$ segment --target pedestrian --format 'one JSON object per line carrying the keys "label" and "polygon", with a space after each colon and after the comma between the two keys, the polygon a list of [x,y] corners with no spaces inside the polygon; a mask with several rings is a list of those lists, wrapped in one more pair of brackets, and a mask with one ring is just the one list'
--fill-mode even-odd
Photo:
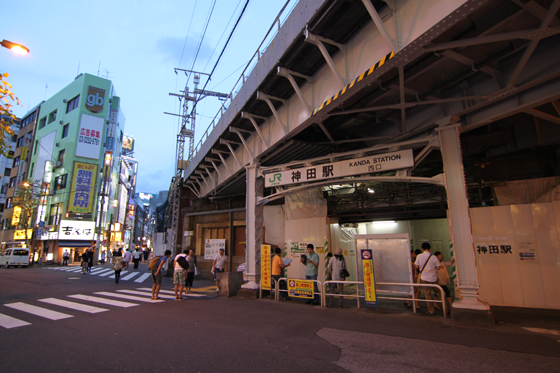
{"label": "pedestrian", "polygon": [[89,254],[86,248],[84,250],[81,256],[82,261],[81,264],[82,270],[82,274],[86,274],[88,269],[89,255]]}
{"label": "pedestrian", "polygon": [[[450,291],[447,285],[451,283],[450,281],[449,274],[447,270],[447,267],[452,265],[456,258],[454,258],[449,262],[443,262],[443,255],[440,251],[436,251],[434,254],[438,259],[440,261],[441,265],[440,269],[437,270],[438,283],[444,291],[447,303],[447,313],[450,313],[452,303],[451,298]],[[436,307],[437,309],[437,304]]]}
{"label": "pedestrian", "polygon": [[195,257],[194,252],[191,248],[188,252],[187,260],[189,264],[189,268],[187,272],[186,277],[185,290],[186,294],[190,294],[192,293],[192,289],[194,278],[194,276],[198,274],[198,270],[196,256]]}
{"label": "pedestrian", "polygon": [[68,249],[66,249],[63,254],[63,264],[61,265],[65,266],[68,266],[68,263],[70,255]]}
{"label": "pedestrian", "polygon": [[148,261],[150,253],[150,250],[146,250],[143,252],[144,256],[144,260],[147,261]]}
{"label": "pedestrian", "polygon": [[106,257],[106,253],[107,254],[105,250],[103,250],[101,254],[101,264],[105,264]]}
{"label": "pedestrian", "polygon": [[95,241],[91,241],[91,246],[88,251],[89,258],[88,261],[88,272],[91,272],[91,267],[92,269],[94,259],[95,251]]}
{"label": "pedestrian", "polygon": [[227,257],[223,254],[225,254],[225,250],[224,248],[220,248],[219,250],[219,254],[216,255],[213,262],[213,273],[215,277],[216,287],[217,287],[216,292],[219,292],[219,287],[218,274],[224,272],[225,270],[225,266],[227,261]]}
{"label": "pedestrian", "polygon": [[129,250],[125,250],[125,252],[123,258],[123,268],[124,266],[126,270],[126,267],[130,261],[132,256],[132,254]]}
{"label": "pedestrian", "polygon": [[[274,281],[278,282],[283,276],[283,270],[291,265],[289,264],[284,264],[280,255],[281,253],[281,249],[277,247],[274,251],[275,255],[273,257],[271,267],[271,276]],[[283,300],[291,300],[289,297],[287,292],[283,292],[281,291],[280,294]],[[279,286],[280,290],[281,290],[287,290],[286,281],[282,281]]]}
{"label": "pedestrian", "polygon": [[161,270],[163,265],[171,255],[171,251],[166,249],[163,256],[160,257],[158,262],[157,269],[151,272],[153,284],[152,289],[152,300],[161,299],[159,296],[159,292],[161,287],[162,278],[162,274]]}
{"label": "pedestrian", "polygon": [[175,292],[176,300],[183,300],[182,294],[186,281],[186,270],[190,269],[190,266],[186,258],[187,256],[188,250],[185,249],[182,254],[176,255],[174,262],[174,288]]}
{"label": "pedestrian", "polygon": [[123,257],[121,249],[118,249],[120,250],[113,253],[112,269],[114,270],[115,274],[115,283],[119,284],[118,283],[120,279],[121,270],[123,269]]}
{"label": "pedestrian", "polygon": [[136,248],[136,249],[132,254],[134,265],[134,269],[138,269],[141,256],[142,256],[142,254],[139,249],[140,248]]}
{"label": "pedestrian", "polygon": [[[302,255],[301,263],[306,266],[305,278],[308,280],[317,280],[318,274],[319,258],[318,254],[314,252],[314,246],[310,242],[307,246],[308,255]],[[317,286],[315,281],[313,284],[314,292],[314,298],[307,301],[307,304],[319,305],[319,295]]]}
{"label": "pedestrian", "polygon": [[[327,270],[332,278],[333,281],[345,281],[343,270],[347,270],[345,259],[342,253],[342,248],[337,248],[336,253],[327,266]],[[334,284],[331,284],[329,291],[331,295],[328,302],[328,307],[332,308],[333,293],[335,295],[335,289],[338,288],[339,298],[338,308],[342,308],[344,285],[343,283],[338,283]]]}
{"label": "pedestrian", "polygon": [[[440,269],[440,262],[437,257],[430,253],[431,247],[430,243],[424,242],[421,246],[424,252],[416,257],[415,266],[419,269],[420,283],[423,284],[437,284],[438,280],[437,274],[437,270]],[[430,287],[423,287],[424,295],[426,300],[432,300],[432,288],[436,299],[441,297],[439,289]],[[428,310],[428,314],[435,315],[434,304],[433,302],[427,302]]]}

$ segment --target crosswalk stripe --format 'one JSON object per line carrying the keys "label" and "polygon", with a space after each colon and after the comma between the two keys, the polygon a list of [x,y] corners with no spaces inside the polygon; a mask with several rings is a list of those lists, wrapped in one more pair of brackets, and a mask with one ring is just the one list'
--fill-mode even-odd
{"label": "crosswalk stripe", "polygon": [[29,323],[21,320],[2,314],[0,314],[0,326],[1,326],[7,329],[23,326],[28,325],[32,325]]}
{"label": "crosswalk stripe", "polygon": [[64,271],[71,272],[80,272],[83,270],[80,268],[72,268],[74,269],[66,270]]}
{"label": "crosswalk stripe", "polygon": [[4,304],[4,306],[14,309],[32,314],[52,320],[58,320],[68,318],[72,318],[74,315],[70,315],[31,305],[20,302],[15,302],[17,303]]}
{"label": "crosswalk stripe", "polygon": [[85,305],[79,303],[71,302],[54,298],[46,298],[44,299],[39,299],[39,301],[59,306],[71,309],[85,312],[90,313],[97,313],[107,311],[109,310],[97,307]]}
{"label": "crosswalk stripe", "polygon": [[[187,296],[188,297],[206,297],[206,295],[200,294],[185,294],[183,291],[183,297]],[[167,294],[175,294],[175,292],[174,291],[166,290],[160,290],[160,294],[164,293]],[[138,288],[137,290],[151,291],[151,288]]]}
{"label": "crosswalk stripe", "polygon": [[107,276],[111,274],[114,274],[114,270],[112,269],[108,269],[108,270],[94,274],[95,275],[99,275],[101,277]]}
{"label": "crosswalk stripe", "polygon": [[120,307],[128,308],[129,307],[138,306],[139,304],[132,303],[128,302],[120,301],[109,299],[79,294],[74,294],[76,295],[70,295],[67,297],[98,303],[115,306]]}
{"label": "crosswalk stripe", "polygon": [[138,301],[155,303],[156,302],[165,302],[162,300],[153,300],[137,296],[116,293],[104,292],[94,292],[94,295],[95,294],[114,297]]}
{"label": "crosswalk stripe", "polygon": [[139,274],[141,273],[139,272],[133,272],[131,273],[126,276],[120,279],[125,281],[129,280]]}
{"label": "crosswalk stripe", "polygon": [[559,335],[560,335],[560,331],[551,329],[535,328],[525,327],[523,327],[521,328],[532,332],[544,334]]}
{"label": "crosswalk stripe", "polygon": [[105,267],[94,267],[96,268],[92,268],[91,273],[97,272],[98,271],[102,271],[106,269]]}
{"label": "crosswalk stripe", "polygon": [[143,281],[151,275],[151,273],[146,273],[142,274],[139,278],[134,281],[134,282],[139,283],[143,282]]}
{"label": "crosswalk stripe", "polygon": [[[140,295],[146,296],[150,296],[151,298],[151,292],[149,293],[144,291],[126,290],[117,290],[117,292]],[[159,297],[165,299],[175,299],[175,296],[161,294],[161,292],[160,291]]]}

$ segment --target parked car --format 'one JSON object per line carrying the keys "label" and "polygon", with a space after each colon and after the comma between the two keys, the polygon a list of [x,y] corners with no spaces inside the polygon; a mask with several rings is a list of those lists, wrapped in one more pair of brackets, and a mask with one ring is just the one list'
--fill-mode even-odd
{"label": "parked car", "polygon": [[17,267],[19,266],[28,267],[30,259],[29,254],[29,249],[25,248],[17,247],[12,248],[7,248],[4,252],[0,254],[0,267],[5,265],[7,269],[11,266]]}

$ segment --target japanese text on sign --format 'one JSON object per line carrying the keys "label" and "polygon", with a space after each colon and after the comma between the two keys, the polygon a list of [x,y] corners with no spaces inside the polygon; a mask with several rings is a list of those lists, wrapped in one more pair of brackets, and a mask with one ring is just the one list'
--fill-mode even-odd
{"label": "japanese text on sign", "polygon": [[62,219],[60,223],[59,236],[59,240],[92,240],[94,237],[95,226],[95,222],[91,221],[64,220]]}
{"label": "japanese text on sign", "polygon": [[390,153],[375,155],[367,157],[325,164],[303,168],[293,169],[267,174],[265,176],[265,187],[315,181],[332,178],[379,172],[404,168],[412,167],[414,163],[413,153],[411,149]]}
{"label": "japanese text on sign", "polygon": [[314,297],[314,292],[313,281],[307,280],[287,279],[289,296],[302,298],[313,299]]}
{"label": "japanese text on sign", "polygon": [[376,305],[376,295],[374,274],[374,270],[372,256],[372,250],[368,249],[364,249],[366,250],[361,250],[361,254],[363,274],[365,296],[365,300],[367,305]]}
{"label": "japanese text on sign", "polygon": [[266,290],[271,290],[271,245],[261,245],[261,289]]}
{"label": "japanese text on sign", "polygon": [[226,250],[225,249],[225,239],[206,239],[205,242],[205,253],[204,258],[208,260],[212,260],[219,254],[219,250],[222,249]]}
{"label": "japanese text on sign", "polygon": [[71,203],[69,207],[69,212],[78,213],[92,213],[93,209],[93,197],[96,184],[96,181],[98,165],[79,162],[75,162],[74,167],[71,197]]}

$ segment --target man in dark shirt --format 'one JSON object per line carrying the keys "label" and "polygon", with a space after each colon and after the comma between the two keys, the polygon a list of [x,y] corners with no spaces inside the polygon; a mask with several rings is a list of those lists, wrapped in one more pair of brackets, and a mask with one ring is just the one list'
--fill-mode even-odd
{"label": "man in dark shirt", "polygon": [[82,274],[86,274],[88,270],[89,255],[87,249],[84,249],[84,250],[81,256],[82,262],[81,264],[82,268]]}

